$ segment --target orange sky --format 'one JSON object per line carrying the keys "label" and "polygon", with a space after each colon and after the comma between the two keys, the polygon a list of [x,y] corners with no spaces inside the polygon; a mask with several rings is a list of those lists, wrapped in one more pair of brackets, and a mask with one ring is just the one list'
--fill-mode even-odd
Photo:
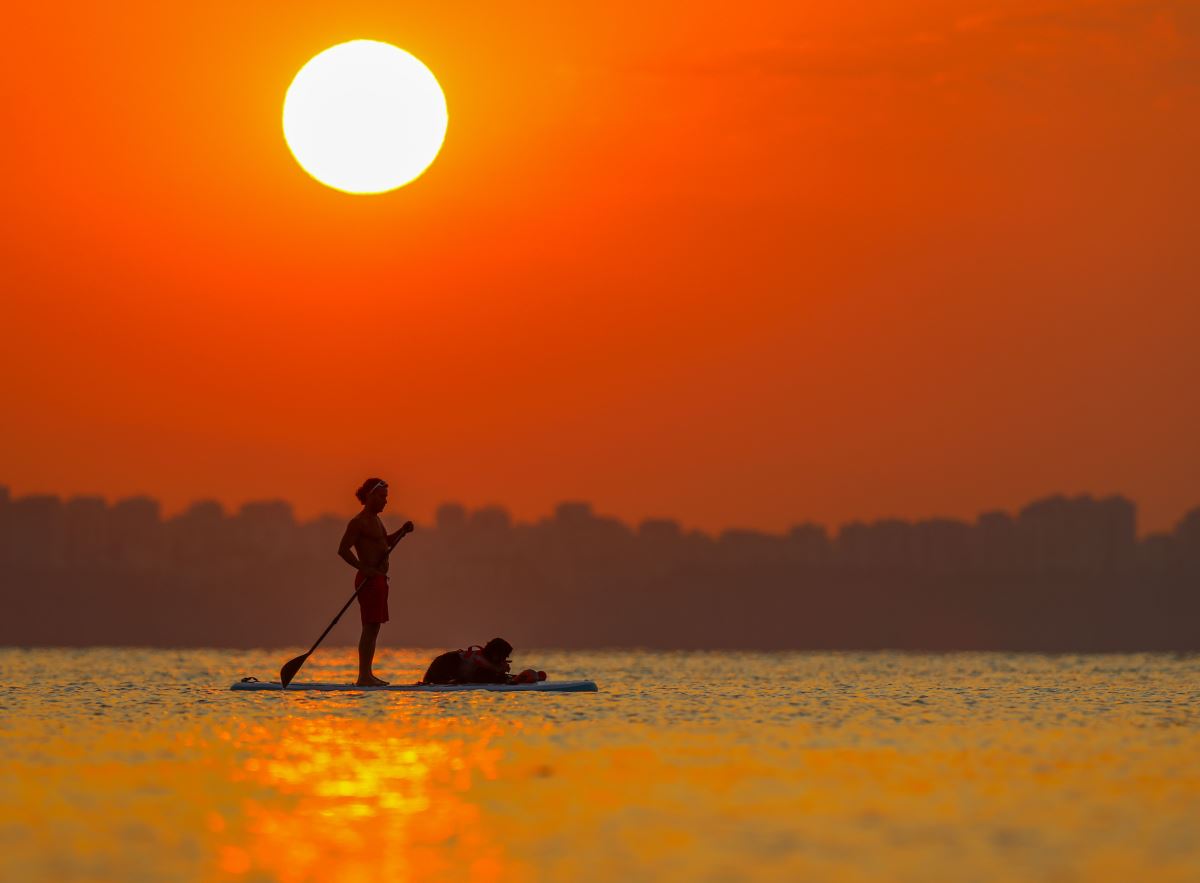
{"label": "orange sky", "polygon": [[[1200,499],[1200,249],[1200,8],[1194,2],[861,0],[854,3],[614,4],[178,3],[58,4],[50,1],[9,10],[0,73],[5,191],[0,233],[4,298],[0,480],[15,492],[154,494],[173,510],[196,498],[290,498],[302,515],[351,509],[351,489],[369,473],[392,478],[394,510],[425,519],[440,500],[503,504],[527,519],[570,497],[629,520],[664,514],[707,529],[884,516],[970,515],[1051,492],[1123,492],[1140,503],[1142,529],[1166,528]],[[417,183],[380,197],[350,196],[318,185],[295,164],[280,134],[280,106],[292,75],[316,51],[355,37],[390,41],[422,58],[445,88],[451,119],[443,153]]]}

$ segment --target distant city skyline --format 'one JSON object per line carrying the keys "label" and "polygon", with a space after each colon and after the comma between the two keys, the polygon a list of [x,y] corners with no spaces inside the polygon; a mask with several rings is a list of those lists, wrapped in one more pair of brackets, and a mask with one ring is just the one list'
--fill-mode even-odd
{"label": "distant city skyline", "polygon": [[[1200,486],[1195,494],[1150,520],[1137,496],[1120,489],[1101,491],[1092,488],[1074,489],[1052,486],[1027,495],[1006,494],[1012,502],[989,500],[980,505],[962,500],[956,505],[905,510],[895,507],[873,506],[838,517],[823,517],[800,504],[792,517],[780,516],[767,524],[757,523],[751,518],[729,518],[710,522],[687,516],[682,505],[673,510],[668,505],[631,513],[603,504],[584,494],[548,494],[543,502],[518,507],[498,499],[484,498],[474,499],[467,495],[429,495],[423,491],[414,499],[405,493],[409,477],[402,470],[388,474],[393,492],[385,518],[400,517],[433,524],[438,509],[446,505],[459,505],[471,510],[503,508],[515,522],[533,523],[551,514],[560,503],[586,499],[599,513],[633,525],[646,520],[666,519],[678,522],[683,528],[718,535],[725,530],[746,530],[777,534],[785,533],[795,524],[821,523],[834,533],[840,526],[853,523],[897,520],[913,522],[944,519],[972,522],[981,513],[1018,510],[1030,500],[1058,497],[1124,498],[1137,501],[1135,530],[1139,537],[1169,531],[1196,506],[1192,499],[1200,501]],[[14,480],[0,483],[0,493],[7,493],[9,498],[51,496],[66,500],[77,498],[101,499],[109,506],[126,499],[153,499],[164,519],[178,516],[197,503],[217,502],[227,514],[235,514],[244,506],[271,500],[286,500],[297,520],[313,520],[328,515],[347,518],[362,507],[353,498],[352,490],[362,479],[345,478],[352,488],[336,494],[322,493],[318,503],[299,504],[289,494],[286,482],[273,493],[229,496],[200,493],[185,497],[160,495],[146,490],[107,492],[92,489],[63,491]]]}
{"label": "distant city skyline", "polygon": [[[524,646],[752,649],[845,649],[1094,651],[1199,649],[1200,505],[1167,532],[1136,536],[1136,506],[1126,498],[1056,497],[1032,501],[1015,512],[986,511],[973,520],[855,521],[835,529],[803,522],[780,534],[731,529],[712,536],[669,519],[648,519],[632,525],[595,513],[588,502],[565,502],[536,522],[518,522],[502,507],[440,506],[433,523],[420,524],[391,560],[396,625],[387,633],[393,646],[465,645],[499,633]],[[295,646],[348,594],[353,571],[334,554],[346,521],[337,515],[298,521],[285,500],[259,500],[230,513],[214,501],[202,501],[165,520],[157,500],[139,496],[108,504],[100,498],[37,496],[12,499],[0,489],[0,598],[8,615],[0,623],[0,644],[207,646]]]}

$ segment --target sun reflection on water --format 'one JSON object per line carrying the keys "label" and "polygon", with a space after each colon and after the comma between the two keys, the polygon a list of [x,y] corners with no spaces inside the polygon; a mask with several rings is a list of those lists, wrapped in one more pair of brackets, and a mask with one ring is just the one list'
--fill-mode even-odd
{"label": "sun reflection on water", "polygon": [[472,879],[495,880],[518,873],[522,866],[506,854],[500,828],[482,823],[480,807],[468,797],[474,781],[495,778],[500,752],[493,743],[503,730],[498,724],[476,726],[457,718],[427,720],[414,730],[391,721],[365,721],[330,713],[318,718],[290,719],[278,730],[255,725],[226,732],[231,750],[246,758],[230,772],[230,781],[272,795],[268,800],[245,803],[240,831],[222,830],[228,841],[218,851],[218,869],[234,876],[255,869],[280,882],[322,879],[334,874],[341,880],[427,880],[468,873]]}

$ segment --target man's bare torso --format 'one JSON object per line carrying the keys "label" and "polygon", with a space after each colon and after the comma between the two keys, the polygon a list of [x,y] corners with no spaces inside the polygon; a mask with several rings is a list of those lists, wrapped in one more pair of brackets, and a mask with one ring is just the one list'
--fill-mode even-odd
{"label": "man's bare torso", "polygon": [[357,527],[353,547],[360,562],[386,573],[388,569],[388,544],[387,533],[380,517],[376,514],[363,511],[351,521]]}

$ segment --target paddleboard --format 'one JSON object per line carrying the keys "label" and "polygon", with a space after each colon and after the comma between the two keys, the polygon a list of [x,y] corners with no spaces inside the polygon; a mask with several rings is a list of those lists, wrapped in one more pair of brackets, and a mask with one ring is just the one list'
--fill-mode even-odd
{"label": "paddleboard", "polygon": [[[352,684],[293,682],[288,685],[286,691],[364,691],[417,692],[454,692],[480,690],[495,692],[598,692],[597,685],[591,680],[575,680],[571,681],[545,681],[527,684],[473,684],[431,685],[411,684],[363,687]],[[254,681],[236,681],[230,688],[236,691],[280,691],[284,689],[279,682]]]}

